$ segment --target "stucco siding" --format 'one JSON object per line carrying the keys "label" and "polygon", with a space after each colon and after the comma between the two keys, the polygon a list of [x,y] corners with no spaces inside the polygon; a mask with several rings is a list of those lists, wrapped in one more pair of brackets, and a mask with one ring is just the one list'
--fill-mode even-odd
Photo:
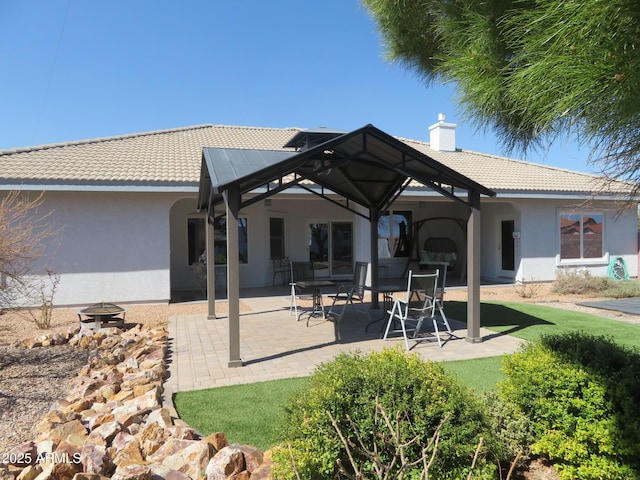
{"label": "stucco siding", "polygon": [[169,209],[174,197],[170,194],[85,192],[46,192],[43,208],[52,211],[51,218],[55,226],[61,229],[59,236],[49,247],[50,266],[60,277],[60,284],[54,299],[55,305],[77,305],[102,301],[121,302],[144,302],[169,301]]}
{"label": "stucco siding", "polygon": [[[638,220],[637,216],[637,212],[635,208],[629,208],[619,215],[617,211],[610,211],[606,213],[605,222],[605,248],[612,260],[619,256],[624,259],[630,276],[636,278],[638,274],[637,261],[637,254],[638,246],[636,233]],[[601,274],[606,274],[606,271]]]}
{"label": "stucco siding", "polygon": [[[577,205],[573,202],[563,202],[548,200],[522,200],[519,204],[522,211],[521,245],[523,254],[522,265],[522,276],[525,281],[551,281],[555,279],[559,268],[568,270],[587,269],[594,276],[606,276],[609,260],[618,256],[624,257],[631,276],[637,276],[637,239],[635,234],[637,219],[634,209],[620,212],[597,202],[584,206]],[[583,212],[581,211],[596,212],[604,214],[603,258],[597,259],[564,261],[560,259],[559,216],[561,212]]]}
{"label": "stucco siding", "polygon": [[[176,193],[76,192],[48,191],[45,196],[42,213],[51,212],[51,222],[62,231],[47,247],[46,266],[61,276],[54,302],[57,306],[80,305],[103,301],[121,303],[168,302],[174,289],[196,289],[194,272],[188,264],[187,218],[200,215],[195,210],[196,196]],[[482,201],[482,246],[481,271],[484,278],[513,278],[526,281],[553,281],[558,268],[588,268],[593,275],[606,275],[608,260],[620,256],[624,258],[631,276],[638,276],[637,218],[635,208],[619,212],[613,209],[605,210],[606,203],[593,204],[587,209],[604,213],[604,257],[597,261],[563,263],[559,261],[559,212],[577,208],[573,201],[493,198]],[[269,217],[280,217],[285,219],[285,254],[293,261],[309,260],[309,222],[353,222],[353,261],[370,261],[369,226],[366,220],[340,207],[308,194],[280,194],[271,198],[269,202],[259,202],[242,210],[239,215],[248,219],[248,263],[240,265],[240,286],[257,287],[271,284]],[[400,198],[392,208],[396,210],[411,211],[414,222],[427,218],[446,217],[465,219],[468,213],[465,207],[440,197]],[[450,220],[438,220],[424,224],[415,240],[422,244],[430,236],[451,238],[456,242],[459,252],[459,267],[452,274],[455,279],[462,272],[466,254],[462,230]],[[519,235],[514,241],[515,253],[514,272],[504,272],[501,268],[501,245],[500,226],[502,220],[512,220]],[[408,258],[380,259],[386,275],[395,277],[403,274]]]}

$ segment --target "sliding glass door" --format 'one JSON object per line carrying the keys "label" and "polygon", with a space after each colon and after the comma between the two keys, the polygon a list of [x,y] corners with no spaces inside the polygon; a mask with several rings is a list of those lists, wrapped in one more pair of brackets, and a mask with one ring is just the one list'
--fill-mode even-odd
{"label": "sliding glass door", "polygon": [[329,266],[329,223],[312,222],[308,224],[308,247],[309,261],[314,262],[315,274],[316,278],[321,277],[327,277],[330,275]]}
{"label": "sliding glass door", "polygon": [[309,260],[314,262],[316,278],[335,276],[345,276],[353,274],[353,222],[320,221],[322,222],[308,222],[308,242]]}

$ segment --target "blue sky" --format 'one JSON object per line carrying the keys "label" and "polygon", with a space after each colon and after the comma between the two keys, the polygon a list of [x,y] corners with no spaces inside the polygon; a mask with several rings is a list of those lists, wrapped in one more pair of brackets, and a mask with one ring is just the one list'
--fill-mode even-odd
{"label": "blue sky", "polygon": [[[492,134],[464,124],[451,86],[427,87],[416,75],[386,61],[382,41],[370,16],[357,0],[325,0],[321,2],[285,0],[186,1],[145,0],[0,0],[0,56],[2,60],[0,134],[0,149],[29,146],[203,124],[312,128],[322,126],[350,131],[370,123],[393,135],[428,141],[428,126],[436,122],[439,113],[445,113],[448,121],[457,124],[457,147],[493,154],[508,155]],[[547,150],[510,156],[575,170],[595,171],[587,162],[588,150],[564,141]]]}

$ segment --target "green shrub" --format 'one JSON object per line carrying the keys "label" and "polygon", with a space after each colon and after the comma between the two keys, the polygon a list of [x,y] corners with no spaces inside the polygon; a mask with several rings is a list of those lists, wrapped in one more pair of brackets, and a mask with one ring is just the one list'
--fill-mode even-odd
{"label": "green shrub", "polygon": [[531,421],[515,404],[508,401],[496,392],[492,390],[483,392],[482,399],[487,406],[492,430],[500,440],[500,444],[504,449],[502,457],[514,459],[518,458],[521,462],[527,460],[530,456],[530,448],[535,439],[534,435],[533,424]]}
{"label": "green shrub", "polygon": [[621,479],[638,478],[640,471],[640,380],[637,374],[640,370],[640,358],[637,352],[617,345],[607,337],[595,337],[576,332],[568,335],[543,337],[540,343],[530,344],[517,354],[505,357],[504,368],[509,378],[499,384],[499,391],[507,401],[515,404],[533,421],[535,441],[532,446],[532,452],[546,456],[556,463],[563,479]]}
{"label": "green shrub", "polygon": [[[433,446],[426,448],[441,424],[435,459],[429,470],[429,478],[455,479],[467,478],[479,440],[484,437],[473,478],[495,478],[496,468],[489,460],[495,458],[496,447],[483,406],[473,394],[444,373],[442,367],[400,350],[394,349],[368,354],[341,354],[332,361],[319,366],[311,378],[307,388],[291,400],[285,411],[281,448],[274,453],[274,476],[280,480],[296,478],[294,470],[304,479],[340,478],[339,465],[353,474],[353,463],[368,478],[373,478],[376,463],[372,457],[377,457],[389,472],[388,478],[418,478],[424,467],[420,459],[427,452],[426,462],[433,452]],[[337,431],[338,429],[350,447],[348,452]],[[399,448],[402,444],[405,460],[400,459]],[[367,456],[365,450],[376,453]],[[419,462],[411,467],[407,465],[412,462]]]}

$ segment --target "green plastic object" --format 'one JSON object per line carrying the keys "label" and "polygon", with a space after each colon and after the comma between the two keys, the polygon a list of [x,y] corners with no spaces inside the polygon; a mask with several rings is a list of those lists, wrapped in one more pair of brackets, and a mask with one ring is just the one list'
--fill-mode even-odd
{"label": "green plastic object", "polygon": [[625,260],[621,257],[617,257],[611,260],[609,264],[607,273],[609,278],[616,280],[628,280],[630,279],[626,265]]}

